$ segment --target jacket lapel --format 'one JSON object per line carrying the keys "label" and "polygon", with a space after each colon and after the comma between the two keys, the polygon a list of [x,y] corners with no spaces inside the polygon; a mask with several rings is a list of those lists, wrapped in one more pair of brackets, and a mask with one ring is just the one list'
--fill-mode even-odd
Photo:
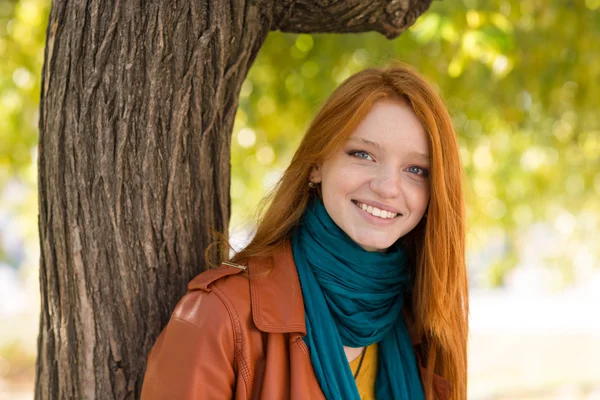
{"label": "jacket lapel", "polygon": [[258,329],[264,332],[277,333],[287,333],[296,332],[306,336],[305,314],[302,294],[299,279],[297,274],[290,243],[286,242],[283,249],[271,257],[260,259],[251,259],[248,268],[249,273],[253,320]]}

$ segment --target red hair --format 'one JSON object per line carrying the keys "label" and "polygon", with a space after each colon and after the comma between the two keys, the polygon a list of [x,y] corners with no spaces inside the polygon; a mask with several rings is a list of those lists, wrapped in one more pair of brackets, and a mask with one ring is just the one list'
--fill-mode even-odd
{"label": "red hair", "polygon": [[[452,383],[452,400],[466,399],[467,366],[468,294],[465,260],[465,215],[462,182],[462,172],[456,135],[445,105],[434,89],[416,72],[402,63],[385,68],[364,70],[352,76],[340,85],[329,98],[311,124],[289,166],[267,200],[267,206],[258,221],[256,234],[247,247],[234,256],[233,262],[274,254],[290,237],[291,231],[298,223],[312,194],[308,187],[309,175],[312,168],[333,154],[343,145],[377,100],[391,97],[406,102],[413,110],[427,132],[431,158],[430,185],[430,198],[427,215],[412,232],[402,238],[415,265],[415,284],[410,301],[416,332],[424,338],[422,346],[428,368]],[[424,383],[428,400],[433,396],[432,375]]]}

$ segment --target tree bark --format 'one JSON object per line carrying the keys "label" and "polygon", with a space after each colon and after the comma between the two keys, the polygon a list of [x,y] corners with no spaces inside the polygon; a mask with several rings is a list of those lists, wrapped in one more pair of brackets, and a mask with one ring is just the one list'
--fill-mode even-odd
{"label": "tree bark", "polygon": [[[205,269],[204,250],[215,238],[211,232],[227,233],[229,217],[230,139],[241,85],[270,29],[294,32],[353,32],[376,30],[390,37],[397,35],[428,7],[430,0],[372,1],[269,2],[234,0],[121,1],[117,0],[54,0],[48,26],[40,108],[39,179],[40,282],[42,301],[35,390],[37,399],[111,399],[138,398],[141,388],[147,354],[190,279]],[[214,250],[208,256],[217,263],[223,256]]]}

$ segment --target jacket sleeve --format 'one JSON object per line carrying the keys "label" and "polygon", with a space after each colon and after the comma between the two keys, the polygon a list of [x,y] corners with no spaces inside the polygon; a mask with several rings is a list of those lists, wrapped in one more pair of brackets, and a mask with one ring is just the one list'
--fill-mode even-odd
{"label": "jacket sleeve", "polygon": [[232,399],[235,382],[234,357],[234,339],[231,319],[228,311],[222,301],[214,293],[197,290],[187,293],[177,305],[168,324],[160,334],[149,355],[141,395],[142,400],[174,399],[215,400]]}

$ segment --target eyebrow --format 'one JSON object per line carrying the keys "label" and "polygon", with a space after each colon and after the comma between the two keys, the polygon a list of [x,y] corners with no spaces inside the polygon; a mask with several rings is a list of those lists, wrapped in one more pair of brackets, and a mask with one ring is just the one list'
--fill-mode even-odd
{"label": "eyebrow", "polygon": [[362,138],[360,138],[352,137],[348,139],[351,141],[359,141],[363,143],[364,144],[373,146],[379,149],[381,148],[381,145],[375,142]]}
{"label": "eyebrow", "polygon": [[430,162],[431,160],[429,156],[420,152],[412,151],[408,153],[409,156],[418,158],[423,160],[424,161]]}
{"label": "eyebrow", "polygon": [[[350,140],[348,141],[358,141],[363,143],[364,144],[373,146],[377,148],[377,149],[381,149],[383,147],[378,143],[374,142],[364,138],[360,138],[352,137],[348,139]],[[416,151],[410,151],[408,154],[409,157],[413,157],[418,158],[424,161],[430,162],[431,161],[430,156],[420,152]]]}

